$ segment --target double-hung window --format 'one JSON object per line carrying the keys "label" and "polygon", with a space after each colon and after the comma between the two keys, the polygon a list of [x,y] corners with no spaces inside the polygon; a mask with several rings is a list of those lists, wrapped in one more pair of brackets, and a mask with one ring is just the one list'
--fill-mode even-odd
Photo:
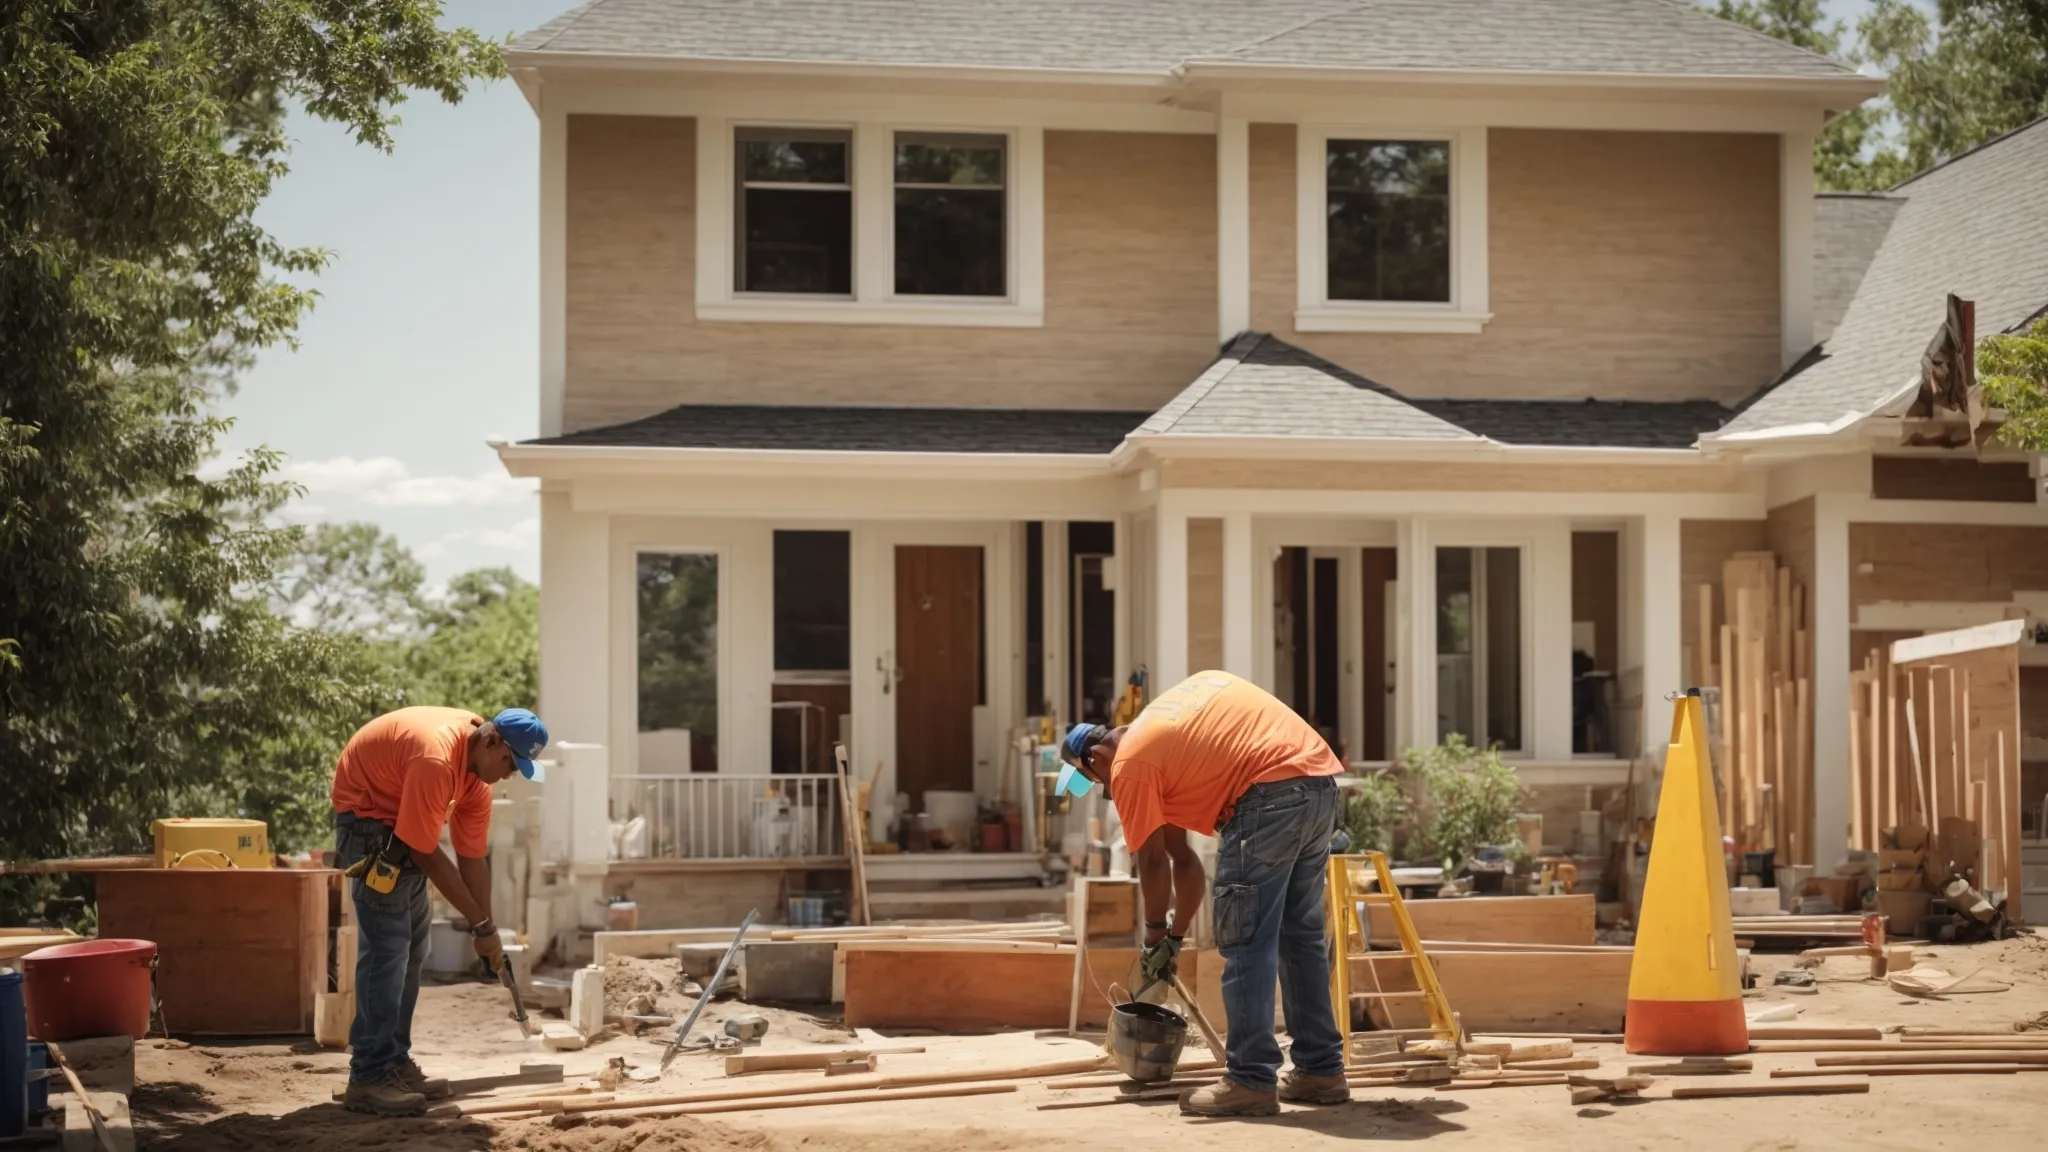
{"label": "double-hung window", "polygon": [[1300,129],[1297,329],[1308,331],[1356,331],[1477,333],[1490,318],[1487,308],[1485,131],[1433,132],[1370,131],[1305,125]]}
{"label": "double-hung window", "polygon": [[1035,129],[942,130],[883,124],[767,125],[712,120],[699,122],[699,253],[697,319],[715,321],[923,324],[1036,327],[1043,323],[1042,133]]}

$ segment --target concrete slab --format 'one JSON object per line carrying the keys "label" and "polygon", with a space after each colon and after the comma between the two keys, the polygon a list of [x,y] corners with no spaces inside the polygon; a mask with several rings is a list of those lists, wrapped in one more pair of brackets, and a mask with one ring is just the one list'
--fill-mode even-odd
{"label": "concrete slab", "polygon": [[834,954],[837,946],[833,940],[750,942],[744,947],[741,968],[741,996],[749,1003],[774,1002],[809,1004],[831,1002]]}

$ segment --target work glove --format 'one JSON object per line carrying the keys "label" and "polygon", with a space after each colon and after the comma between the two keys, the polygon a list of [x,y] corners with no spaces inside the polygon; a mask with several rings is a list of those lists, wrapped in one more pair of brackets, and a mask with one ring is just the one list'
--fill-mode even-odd
{"label": "work glove", "polygon": [[1141,955],[1141,968],[1147,983],[1171,983],[1177,978],[1177,956],[1183,944],[1182,938],[1168,935],[1144,949]]}

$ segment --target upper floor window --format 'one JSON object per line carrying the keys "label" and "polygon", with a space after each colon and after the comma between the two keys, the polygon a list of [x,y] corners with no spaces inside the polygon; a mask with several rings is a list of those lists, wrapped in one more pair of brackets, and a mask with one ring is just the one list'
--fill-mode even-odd
{"label": "upper floor window", "polygon": [[999,297],[1007,295],[1006,244],[1005,138],[998,136],[948,135],[898,133],[895,140],[894,267],[895,291],[900,295]]}
{"label": "upper floor window", "polygon": [[1303,124],[1299,129],[1298,301],[1295,322],[1297,330],[1442,333],[1478,333],[1488,320],[1486,130],[1462,129],[1445,132],[1365,131]]}
{"label": "upper floor window", "polygon": [[699,320],[1037,327],[1043,324],[1043,131],[1033,128],[946,130],[888,124],[815,122],[775,125],[705,119],[699,121],[697,316]]}
{"label": "upper floor window", "polygon": [[851,175],[851,133],[742,128],[735,135],[735,170],[739,185],[735,197],[735,229],[739,257],[735,262],[735,289],[743,292],[851,295],[852,290],[853,198]]}

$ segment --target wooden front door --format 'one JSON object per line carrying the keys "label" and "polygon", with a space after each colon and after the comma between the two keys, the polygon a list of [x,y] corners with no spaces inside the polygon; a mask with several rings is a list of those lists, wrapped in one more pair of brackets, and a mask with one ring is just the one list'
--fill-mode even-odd
{"label": "wooden front door", "polygon": [[974,755],[972,711],[981,701],[983,552],[979,546],[897,546],[895,553],[896,581],[896,734],[897,790],[907,793],[912,811],[923,811],[925,790],[972,791]]}

